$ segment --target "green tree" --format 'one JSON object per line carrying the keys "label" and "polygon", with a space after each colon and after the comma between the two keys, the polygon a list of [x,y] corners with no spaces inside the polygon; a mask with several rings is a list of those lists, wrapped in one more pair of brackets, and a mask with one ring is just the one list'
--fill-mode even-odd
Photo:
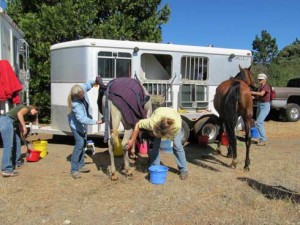
{"label": "green tree", "polygon": [[57,43],[90,37],[97,38],[144,41],[155,42],[161,42],[162,38],[161,33],[161,26],[169,21],[170,9],[167,5],[161,5],[161,0],[84,0],[51,0],[13,0],[8,3],[8,13],[25,34],[25,38],[30,47],[30,63],[31,79],[30,88],[31,104],[35,104],[41,107],[40,121],[44,123],[50,122],[50,46]]}
{"label": "green tree", "polygon": [[298,39],[292,43],[292,44],[285,47],[280,51],[276,58],[270,66],[269,71],[269,72],[272,76],[275,85],[278,86],[285,86],[288,80],[292,78],[299,77],[300,75],[299,70],[300,72],[300,43]]}
{"label": "green tree", "polygon": [[257,34],[252,44],[253,51],[252,52],[253,56],[253,60],[255,64],[261,64],[265,66],[268,66],[276,56],[278,53],[278,47],[276,43],[276,39],[271,37],[271,36],[266,30],[262,30],[261,32],[261,36],[260,38]]}

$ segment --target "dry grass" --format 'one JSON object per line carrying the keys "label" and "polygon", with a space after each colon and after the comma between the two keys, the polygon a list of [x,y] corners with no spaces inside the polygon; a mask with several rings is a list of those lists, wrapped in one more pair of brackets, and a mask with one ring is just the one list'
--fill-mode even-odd
{"label": "dry grass", "polygon": [[[68,160],[72,151],[73,140],[67,139],[63,142],[50,143],[48,156],[36,163],[26,163],[19,177],[5,179],[0,177],[0,224],[6,225],[25,224],[62,224],[66,220],[70,220],[72,224],[179,224],[248,224],[300,224],[300,156],[299,143],[300,123],[288,123],[268,121],[266,127],[270,143],[267,147],[252,146],[251,153],[251,170],[248,174],[243,171],[245,154],[244,146],[240,143],[238,155],[239,163],[237,169],[233,170],[228,167],[231,160],[221,155],[213,155],[214,143],[204,148],[194,145],[189,145],[185,148],[188,161],[189,177],[187,181],[180,181],[176,172],[176,166],[172,154],[162,154],[162,162],[170,167],[166,183],[162,185],[153,185],[146,180],[147,158],[142,158],[137,162],[134,177],[128,178],[120,175],[118,181],[112,183],[106,173],[109,162],[106,148],[97,147],[97,153],[94,158],[87,157],[86,162],[92,173],[84,174],[82,179],[74,180],[69,176],[70,164]],[[118,157],[117,161],[120,172],[122,159]],[[222,154],[226,155],[226,150],[222,148]]]}

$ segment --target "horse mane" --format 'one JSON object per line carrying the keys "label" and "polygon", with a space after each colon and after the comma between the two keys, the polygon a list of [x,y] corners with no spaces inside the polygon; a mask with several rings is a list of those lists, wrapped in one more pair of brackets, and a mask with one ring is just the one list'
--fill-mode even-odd
{"label": "horse mane", "polygon": [[242,80],[244,81],[247,80],[246,74],[244,70],[240,71],[234,78],[233,76],[233,79]]}
{"label": "horse mane", "polygon": [[234,79],[243,81],[251,88],[255,88],[255,87],[251,71],[251,66],[248,68],[244,68],[244,69],[240,67],[238,68],[240,68],[240,72],[234,77],[232,78]]}

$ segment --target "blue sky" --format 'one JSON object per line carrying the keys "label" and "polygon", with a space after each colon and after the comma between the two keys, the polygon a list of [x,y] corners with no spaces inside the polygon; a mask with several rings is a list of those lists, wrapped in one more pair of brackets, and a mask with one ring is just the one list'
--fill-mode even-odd
{"label": "blue sky", "polygon": [[182,44],[204,46],[213,45],[217,47],[245,49],[252,50],[252,43],[256,35],[261,36],[261,31],[266,30],[276,40],[279,50],[290,44],[298,38],[300,40],[300,0],[207,0],[162,0],[162,4],[168,3],[171,9],[171,14],[169,22],[162,26],[162,34],[164,43]]}
{"label": "blue sky", "polygon": [[7,5],[5,0],[0,0],[0,7],[4,9],[5,9]]}

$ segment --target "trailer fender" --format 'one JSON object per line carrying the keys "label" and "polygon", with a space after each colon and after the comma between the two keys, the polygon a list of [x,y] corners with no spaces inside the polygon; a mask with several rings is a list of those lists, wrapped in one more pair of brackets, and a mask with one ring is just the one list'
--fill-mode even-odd
{"label": "trailer fender", "polygon": [[219,128],[220,130],[219,122],[219,118],[215,115],[207,115],[205,116],[204,116],[197,121],[194,126],[194,133],[196,137],[200,135],[207,136],[209,137],[208,142],[209,143],[214,143],[217,138],[219,134]]}

